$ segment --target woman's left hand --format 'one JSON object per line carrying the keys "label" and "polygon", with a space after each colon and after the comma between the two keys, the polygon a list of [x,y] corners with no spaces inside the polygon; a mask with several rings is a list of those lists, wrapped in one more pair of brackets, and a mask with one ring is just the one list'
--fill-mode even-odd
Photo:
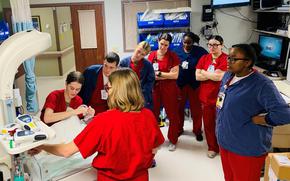
{"label": "woman's left hand", "polygon": [[92,116],[94,116],[95,112],[95,111],[90,105],[88,108],[88,114]]}
{"label": "woman's left hand", "polygon": [[263,125],[267,125],[266,121],[265,120],[265,115],[257,115],[252,117],[252,121],[254,124]]}
{"label": "woman's left hand", "polygon": [[36,147],[32,149],[28,150],[28,154],[32,156],[40,153],[42,150],[41,146],[37,147]]}

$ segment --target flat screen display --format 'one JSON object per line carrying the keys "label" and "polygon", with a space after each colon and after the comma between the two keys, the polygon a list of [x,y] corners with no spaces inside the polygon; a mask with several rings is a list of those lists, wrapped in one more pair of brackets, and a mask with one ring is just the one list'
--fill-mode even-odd
{"label": "flat screen display", "polygon": [[283,43],[283,38],[271,36],[264,35],[260,35],[259,38],[259,44],[262,49],[261,51],[261,55],[264,57],[269,58],[275,60],[280,60],[281,58],[282,49]]}
{"label": "flat screen display", "polygon": [[211,0],[211,4],[213,8],[217,8],[232,7],[243,6],[250,5],[250,0]]}

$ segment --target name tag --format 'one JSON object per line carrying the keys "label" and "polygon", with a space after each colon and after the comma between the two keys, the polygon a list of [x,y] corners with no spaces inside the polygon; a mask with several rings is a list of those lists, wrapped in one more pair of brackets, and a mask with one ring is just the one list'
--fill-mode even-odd
{"label": "name tag", "polygon": [[225,93],[221,92],[220,91],[217,98],[216,107],[220,109],[224,106],[223,105],[225,97]]}
{"label": "name tag", "polygon": [[185,61],[183,61],[181,67],[184,69],[188,69],[188,66],[189,62]]}
{"label": "name tag", "polygon": [[158,71],[159,69],[159,64],[157,63],[153,63],[153,67],[154,71]]}
{"label": "name tag", "polygon": [[107,100],[108,98],[108,94],[106,90],[101,90],[101,99],[103,100]]}
{"label": "name tag", "polygon": [[214,65],[210,65],[207,70],[209,72],[215,73],[213,72],[215,72],[215,68]]}

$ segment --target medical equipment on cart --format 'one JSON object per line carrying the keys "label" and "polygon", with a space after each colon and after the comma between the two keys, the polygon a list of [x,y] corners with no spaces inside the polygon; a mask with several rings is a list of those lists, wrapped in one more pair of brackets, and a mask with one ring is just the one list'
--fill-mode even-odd
{"label": "medical equipment on cart", "polygon": [[39,129],[34,122],[32,118],[33,117],[27,114],[22,114],[24,115],[20,115],[16,117],[16,122],[23,126],[24,129],[29,130],[35,131],[39,131]]}

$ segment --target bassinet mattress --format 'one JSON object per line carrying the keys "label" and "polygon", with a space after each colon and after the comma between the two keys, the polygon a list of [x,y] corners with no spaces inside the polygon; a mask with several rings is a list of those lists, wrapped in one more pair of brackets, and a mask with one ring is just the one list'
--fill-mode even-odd
{"label": "bassinet mattress", "polygon": [[[68,158],[65,158],[49,154],[44,151],[38,154],[27,159],[26,164],[26,168],[32,177],[33,181],[41,181],[56,180],[59,178],[70,175],[83,170],[90,167],[93,159],[97,155],[94,155],[86,159],[83,159],[80,153],[77,153]],[[49,144],[66,143],[71,141],[86,125],[76,116],[70,118],[57,123],[51,126],[56,132],[56,137],[52,140],[49,141]]]}

